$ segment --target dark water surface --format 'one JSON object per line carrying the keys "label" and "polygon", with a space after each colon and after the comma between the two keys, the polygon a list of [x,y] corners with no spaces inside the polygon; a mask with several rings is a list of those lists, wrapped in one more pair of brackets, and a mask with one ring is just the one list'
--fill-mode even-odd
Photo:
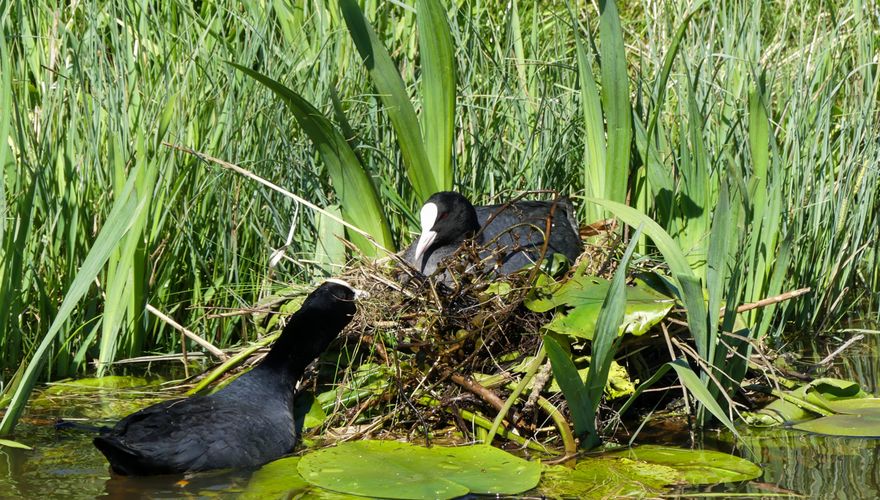
{"label": "dark water surface", "polygon": [[[110,423],[117,418],[168,396],[157,380],[148,392],[141,388],[97,388],[83,392],[80,386],[69,395],[63,385],[45,388],[30,406],[13,439],[33,447],[31,451],[0,447],[0,498],[234,498],[246,494],[251,472],[202,473],[189,477],[129,478],[111,475],[104,458],[91,443],[92,435],[76,432],[55,430],[52,423],[60,418]],[[797,495],[813,498],[880,498],[880,440],[873,440],[816,436],[785,429],[752,429],[741,427],[742,439],[734,450],[731,438],[721,435],[706,435],[700,441],[704,447],[744,456],[758,462],[764,469],[763,477],[749,482],[681,489],[671,494],[719,497],[738,496],[761,497],[782,497]],[[821,371],[813,374],[852,379],[860,383],[865,390],[877,394],[880,372],[880,343],[876,334],[866,334],[864,339],[854,344]],[[844,332],[821,346],[804,346],[803,352],[816,352],[791,363],[803,372],[859,332]],[[651,442],[688,447],[693,440],[687,433],[648,428],[636,442]],[[750,457],[743,444],[755,453]]]}

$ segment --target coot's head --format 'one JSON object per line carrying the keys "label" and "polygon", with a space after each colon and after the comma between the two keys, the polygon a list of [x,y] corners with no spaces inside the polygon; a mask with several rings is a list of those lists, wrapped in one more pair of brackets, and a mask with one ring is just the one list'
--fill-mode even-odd
{"label": "coot's head", "polygon": [[480,228],[475,208],[465,197],[457,192],[436,192],[426,201],[421,210],[420,215],[421,232],[414,256],[418,262],[428,249],[462,241],[466,238],[472,237]]}
{"label": "coot's head", "polygon": [[300,310],[324,318],[326,322],[332,324],[341,323],[340,329],[349,323],[356,311],[355,300],[364,297],[366,293],[353,287],[345,281],[337,279],[328,279],[311,293],[303,303]]}

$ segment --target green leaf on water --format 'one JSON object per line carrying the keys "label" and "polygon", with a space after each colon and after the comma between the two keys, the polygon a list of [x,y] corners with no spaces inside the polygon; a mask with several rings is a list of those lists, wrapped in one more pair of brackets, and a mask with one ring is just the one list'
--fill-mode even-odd
{"label": "green leaf on water", "polygon": [[880,438],[880,408],[863,408],[859,414],[837,414],[814,419],[799,423],[791,426],[795,429],[817,434],[848,437],[875,438]]}
{"label": "green leaf on water", "polygon": [[339,492],[365,496],[400,499],[416,499],[453,498],[471,493],[509,495],[519,493],[535,487],[540,479],[541,464],[524,460],[494,447],[483,445],[456,447],[423,447],[397,441],[358,441],[344,443],[305,455],[300,461],[297,467],[302,478],[313,485]]}
{"label": "green leaf on water", "polygon": [[600,457],[580,459],[575,468],[571,469],[561,466],[545,467],[544,477],[539,488],[539,493],[548,498],[566,498],[597,499],[631,497],[640,498],[661,496],[667,486],[681,482],[681,475],[674,469],[667,466],[634,461]]}
{"label": "green leaf on water", "polygon": [[652,445],[644,445],[612,453],[610,455],[671,467],[678,471],[686,482],[693,485],[751,480],[761,476],[763,471],[759,466],[745,459],[717,451],[707,450],[694,450]]}
{"label": "green leaf on water", "polygon": [[13,448],[28,450],[33,450],[30,446],[14,441],[6,439],[0,439],[0,446],[3,446]]}
{"label": "green leaf on water", "polygon": [[286,457],[263,466],[252,475],[245,490],[240,497],[245,500],[254,499],[281,498],[307,498],[332,499],[337,500],[357,498],[352,496],[338,493],[318,488],[303,480],[297,470],[297,466],[301,459],[300,457]]}

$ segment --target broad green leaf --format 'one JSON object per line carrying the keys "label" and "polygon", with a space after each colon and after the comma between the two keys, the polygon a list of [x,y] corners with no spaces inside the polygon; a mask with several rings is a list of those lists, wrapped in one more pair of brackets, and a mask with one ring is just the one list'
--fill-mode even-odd
{"label": "broad green leaf", "polygon": [[[266,86],[284,101],[292,112],[299,125],[315,146],[328,170],[333,183],[333,187],[341,204],[345,220],[371,235],[379,244],[388,249],[395,249],[386,217],[374,185],[369,176],[345,139],[323,114],[298,94],[276,81],[249,68],[233,63],[229,64]],[[374,256],[378,254],[377,247],[358,234],[350,231],[349,238],[366,256]]]}
{"label": "broad green leaf", "polygon": [[[598,277],[579,275],[570,279],[560,286],[550,286],[534,289],[533,294],[524,302],[528,308],[537,312],[544,312],[562,305],[572,308],[566,312],[557,314],[551,322],[544,327],[558,333],[592,340],[601,306],[610,285],[609,281]],[[674,300],[659,293],[640,280],[636,280],[634,286],[625,287],[626,299],[623,322],[618,328],[618,334],[629,333],[635,335],[642,335],[665,317],[674,304]]]}
{"label": "broad green leaf", "polygon": [[624,450],[610,453],[609,456],[616,456],[670,467],[681,473],[682,477],[688,484],[697,485],[750,480],[760,477],[763,472],[759,466],[745,459],[717,451],[707,450],[694,450],[652,445],[644,445]]}
{"label": "broad green leaf", "polygon": [[423,447],[397,441],[357,441],[341,443],[337,446],[310,453],[302,457],[297,467],[301,476],[311,484],[338,492],[372,497],[416,499],[453,498],[471,493],[476,494],[511,495],[527,491],[537,485],[541,474],[541,464],[524,460],[494,447],[483,445],[455,447]]}
{"label": "broad green leaf", "polygon": [[440,0],[417,0],[416,4],[420,54],[423,107],[421,120],[425,139],[425,150],[431,166],[437,190],[450,190],[453,184],[452,169],[452,145],[453,141],[456,88],[456,72],[453,41],[444,5]]}
{"label": "broad green leaf", "polygon": [[[340,0],[339,5],[352,39],[369,73],[385,111],[395,131],[407,171],[408,176],[420,200],[424,200],[434,193],[442,190],[442,186],[432,170],[420,132],[419,123],[403,81],[396,66],[359,7],[357,0]],[[449,104],[440,102],[441,107]]]}
{"label": "broad green leaf", "polygon": [[869,408],[862,408],[858,414],[839,414],[822,417],[795,424],[791,428],[817,434],[852,437],[871,438],[880,438],[880,408],[873,407]]}
{"label": "broad green leaf", "polygon": [[301,457],[288,457],[270,463],[263,466],[252,475],[245,489],[239,497],[246,500],[256,500],[286,498],[312,498],[332,500],[339,500],[363,498],[338,493],[315,487],[303,480],[297,469]]}
{"label": "broad green leaf", "polygon": [[587,457],[580,459],[574,469],[561,466],[549,466],[545,468],[544,476],[538,490],[543,497],[550,498],[606,499],[611,498],[647,498],[661,497],[667,487],[682,482],[682,477],[674,468],[663,465],[602,457],[596,458]]}

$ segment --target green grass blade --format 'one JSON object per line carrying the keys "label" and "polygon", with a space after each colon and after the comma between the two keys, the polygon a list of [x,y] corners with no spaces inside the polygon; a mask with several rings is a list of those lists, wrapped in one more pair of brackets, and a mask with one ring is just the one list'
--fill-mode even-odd
{"label": "green grass blade", "polygon": [[[293,113],[300,126],[316,147],[329,172],[346,220],[370,234],[379,244],[390,249],[395,249],[385,214],[372,181],[344,137],[323,114],[298,94],[274,80],[268,77],[241,65],[230,63],[234,67],[266,86],[282,99]],[[378,252],[374,245],[360,235],[350,232],[349,239],[366,255],[375,256]]]}
{"label": "green grass blade", "polygon": [[422,139],[418,120],[400,74],[395,64],[360,9],[356,0],[340,0],[339,4],[352,39],[370,75],[386,113],[395,131],[409,178],[420,201],[427,199],[433,193],[441,190],[442,186],[440,180],[442,174],[432,170]]}
{"label": "green grass blade", "polygon": [[[608,383],[608,375],[619,344],[618,330],[623,322],[626,303],[626,275],[629,262],[641,235],[641,227],[635,231],[615,273],[604,300],[597,319],[596,328],[592,343],[590,369],[587,375],[585,383],[588,400],[592,403],[592,417],[596,415],[604,390]],[[591,449],[601,444],[597,434],[593,433],[588,438],[585,447]]]}
{"label": "green grass blade", "polygon": [[739,436],[733,423],[709,391],[704,382],[683,360],[678,360],[669,363],[676,372],[682,385],[714,416],[737,437]]}
{"label": "green grass blade", "polygon": [[664,58],[661,71],[656,84],[656,94],[651,112],[647,130],[647,136],[649,140],[647,143],[647,149],[650,149],[651,140],[655,131],[657,122],[665,97],[667,89],[667,85],[672,65],[679,50],[680,43],[686,32],[692,18],[697,12],[708,4],[705,0],[698,0],[679,25]]}
{"label": "green grass blade", "polygon": [[571,412],[575,435],[582,439],[586,434],[591,438],[598,439],[595,427],[595,415],[594,404],[589,398],[583,382],[570,356],[551,335],[544,335],[543,339],[546,352],[551,364],[553,375],[564,395]]}
{"label": "green grass blade", "polygon": [[450,190],[453,184],[452,157],[456,87],[456,70],[452,34],[443,6],[439,0],[418,0],[416,5],[421,67],[421,84],[423,104],[422,125],[424,132],[426,153],[434,174],[436,190]]}
{"label": "green grass blade", "polygon": [[724,358],[724,352],[715,353],[717,335],[729,262],[731,241],[735,228],[732,222],[729,200],[727,181],[722,181],[717,205],[715,209],[709,243],[707,267],[708,315],[708,325],[707,330],[710,337],[708,359],[718,367]]}
{"label": "green grass blade", "polygon": [[137,168],[131,172],[127,182],[84,261],[66,294],[54,319],[31,359],[23,362],[27,365],[21,380],[16,388],[0,426],[0,435],[7,435],[11,433],[23,411],[32,390],[37,381],[39,372],[46,361],[47,355],[58,334],[82,296],[88,292],[94,280],[118,244],[147,204],[148,196],[144,196],[139,201],[133,189],[138,170]]}
{"label": "green grass blade", "polygon": [[601,63],[602,99],[607,125],[607,160],[605,178],[605,198],[617,202],[625,202],[628,185],[631,141],[633,132],[629,90],[629,79],[625,54],[624,40],[617,8],[614,0],[600,0],[600,13],[599,30]]}
{"label": "green grass blade", "polygon": [[[597,198],[605,198],[606,157],[605,128],[599,91],[596,84],[592,68],[593,64],[592,53],[584,47],[579,24],[569,2],[567,6],[573,27],[578,69],[578,79],[580,86],[580,110],[582,115],[584,130],[584,152],[583,161],[585,196]],[[591,205],[586,205],[586,222],[592,222],[601,218],[601,212]]]}

